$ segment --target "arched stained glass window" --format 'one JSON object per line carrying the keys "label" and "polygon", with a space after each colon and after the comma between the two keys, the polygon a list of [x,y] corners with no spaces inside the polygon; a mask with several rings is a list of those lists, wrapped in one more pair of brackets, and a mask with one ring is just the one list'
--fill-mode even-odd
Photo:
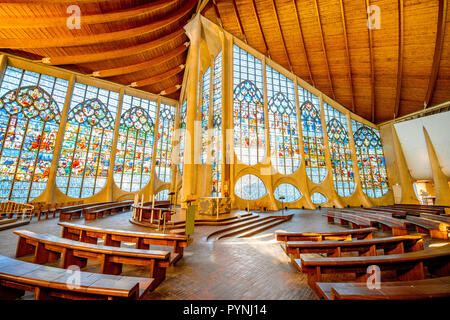
{"label": "arched stained glass window", "polygon": [[[274,194],[275,199],[276,199],[281,202],[286,203],[291,203],[299,200],[302,196],[301,192],[298,189],[298,188],[291,184],[286,183],[282,183],[284,184],[281,184],[275,189]],[[284,197],[284,199],[280,198]]]}
{"label": "arched stained glass window", "polygon": [[180,128],[179,141],[179,150],[178,148],[179,154],[179,158],[178,171],[181,175],[183,174],[184,158],[185,146],[186,126],[187,104],[187,100],[185,100],[182,105],[181,107],[180,114],[180,125],[179,130]]}
{"label": "arched stained glass window", "polygon": [[258,177],[254,175],[248,174],[243,176],[236,182],[235,189],[235,194],[242,199],[247,200],[256,200],[261,198],[267,194],[266,188],[262,180]]}
{"label": "arched stained glass window", "polygon": [[222,144],[222,52],[219,52],[214,61],[213,90],[213,126],[214,132],[211,143],[212,151],[211,149],[212,163],[212,197],[219,197],[221,194],[221,168],[222,154],[221,150]]}
{"label": "arched stained glass window", "polygon": [[347,120],[345,115],[325,103],[324,104],[325,113],[327,120],[327,132],[328,136],[331,160],[333,171],[333,179],[336,192],[343,197],[348,197],[353,194],[355,187],[353,170],[352,165],[351,154],[347,129]]}
{"label": "arched stained glass window", "polygon": [[61,119],[59,106],[48,93],[39,87],[32,86],[28,87],[21,87],[4,94],[0,99],[0,141],[1,145],[0,170],[0,197],[19,202],[28,202],[41,194],[47,183],[53,154],[56,137]]}
{"label": "arched stained glass window", "polygon": [[352,127],[354,131],[354,138],[360,176],[363,191],[370,197],[379,198],[385,195],[388,191],[388,185],[385,160],[381,141],[377,130],[364,125],[352,119]]}
{"label": "arched stained glass window", "polygon": [[300,151],[299,146],[297,112],[295,102],[295,91],[293,81],[266,65],[267,92],[269,97],[268,107],[270,143],[272,165],[280,174],[289,175],[297,171],[300,165]]}
{"label": "arched stained glass window", "polygon": [[201,161],[204,165],[207,161],[208,156],[209,140],[210,139],[208,130],[209,128],[209,120],[210,98],[210,80],[211,74],[210,67],[204,72],[202,78],[202,101],[201,108],[200,112],[202,133],[201,136]]}
{"label": "arched stained glass window", "polygon": [[157,195],[155,197],[155,201],[168,201],[169,199],[169,189],[164,189],[157,193]]}
{"label": "arched stained glass window", "polygon": [[172,161],[171,156],[172,158],[173,137],[176,108],[172,106],[161,103],[160,106],[159,120],[157,148],[155,171],[159,179],[164,182],[168,183],[171,181],[172,169],[171,171]]}
{"label": "arched stained glass window", "polygon": [[316,192],[311,197],[311,201],[315,204],[319,204],[317,205],[323,204],[329,201],[328,200],[323,194]]}
{"label": "arched stained glass window", "polygon": [[130,192],[134,192],[143,188],[150,180],[152,159],[154,140],[154,123],[156,120],[156,112],[157,104],[156,102],[125,95],[123,103],[123,109],[126,110],[122,115],[120,123],[114,170],[114,181],[121,189]]}
{"label": "arched stained glass window", "polygon": [[233,70],[234,94],[234,108],[233,113],[234,135],[234,149],[238,159],[242,162],[248,165],[255,165],[263,160],[265,155],[265,133],[263,99],[261,91],[263,87],[262,62],[251,55],[244,50],[235,45],[233,51]]}
{"label": "arched stained glass window", "polygon": [[305,157],[306,170],[308,175],[312,182],[318,184],[325,180],[327,173],[325,159],[325,155],[323,139],[323,134],[319,110],[311,101],[305,101],[300,108],[301,111],[303,142]]}
{"label": "arched stained glass window", "polygon": [[107,174],[109,169],[111,152],[119,94],[118,93],[76,83],[72,97],[71,107],[68,117],[57,173],[56,184],[64,194],[74,198],[84,198],[92,196],[100,191],[106,184]]}

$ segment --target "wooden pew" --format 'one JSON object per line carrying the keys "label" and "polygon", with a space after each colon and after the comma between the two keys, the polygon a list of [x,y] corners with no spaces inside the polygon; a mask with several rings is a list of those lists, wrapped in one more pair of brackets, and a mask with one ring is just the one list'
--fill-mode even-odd
{"label": "wooden pew", "polygon": [[443,239],[447,240],[450,226],[450,224],[445,223],[440,221],[432,220],[426,218],[420,217],[410,216],[406,218],[406,222],[415,226],[417,232],[422,233],[429,233],[432,239]]}
{"label": "wooden pew", "polygon": [[[437,248],[430,248],[423,250],[399,254],[372,256],[346,257],[323,257],[316,254],[301,254],[299,259],[294,259],[293,263],[296,268],[302,272],[308,274],[308,282],[310,286],[316,293],[318,292],[316,282],[322,282],[322,274],[353,274],[357,282],[364,282],[368,279],[367,267],[374,265],[380,268],[380,271],[391,271],[396,272],[397,279],[404,281],[425,279],[425,266],[430,274],[440,276],[450,276],[450,245]],[[383,274],[381,279],[383,282]]]}
{"label": "wooden pew", "polygon": [[134,201],[126,201],[122,202],[118,202],[120,203],[115,202],[93,206],[83,208],[83,213],[85,217],[85,220],[94,220],[98,217],[102,217],[105,215],[110,215],[114,212],[119,212],[132,210],[131,209],[133,202]]}
{"label": "wooden pew", "polygon": [[393,236],[407,235],[408,233],[407,227],[403,221],[399,219],[393,218],[389,215],[378,213],[372,213],[367,211],[361,210],[350,210],[344,209],[339,212],[354,214],[369,219],[371,226],[377,225],[377,224],[381,225],[382,231],[391,231]]}
{"label": "wooden pew", "polygon": [[63,269],[40,265],[22,261],[3,256],[0,256],[0,300],[10,300],[22,297],[26,291],[35,292],[35,300],[65,299],[82,300],[92,300],[141,299],[150,289],[153,279],[145,278],[106,275],[80,271],[79,278],[80,282],[78,286],[70,280],[72,274]]}
{"label": "wooden pew", "polygon": [[118,247],[120,247],[122,241],[135,243],[137,249],[149,249],[151,245],[169,246],[173,248],[173,251],[170,258],[171,264],[174,264],[183,257],[184,249],[189,246],[193,239],[187,236],[174,234],[149,233],[111,229],[106,229],[89,226],[70,223],[58,223],[62,228],[62,237],[68,239],[89,243],[96,244],[98,239],[104,239],[104,245]]}
{"label": "wooden pew", "polygon": [[439,277],[429,279],[410,281],[380,282],[380,289],[369,289],[365,283],[333,283],[319,282],[317,285],[319,296],[327,300],[413,300],[436,299],[450,298],[450,277]]}
{"label": "wooden pew", "polygon": [[130,248],[120,248],[108,246],[100,246],[57,237],[53,235],[45,234],[37,234],[33,232],[24,230],[13,231],[19,238],[15,257],[19,257],[30,254],[34,254],[34,263],[43,264],[53,260],[58,260],[61,256],[61,267],[65,269],[72,265],[76,265],[81,268],[85,267],[88,259],[93,259],[101,261],[101,273],[119,275],[122,271],[122,265],[127,264],[150,267],[150,273],[149,277],[154,279],[150,289],[153,290],[165,279],[166,269],[170,264],[170,253],[166,251],[145,250]]}
{"label": "wooden pew", "polygon": [[59,208],[58,210],[60,218],[59,220],[62,221],[70,220],[73,218],[81,218],[82,213],[84,208],[87,208],[92,206],[96,206],[101,204],[112,203],[110,202],[100,202],[98,203],[93,203],[76,205]]}
{"label": "wooden pew", "polygon": [[312,241],[335,240],[344,240],[349,241],[353,239],[373,239],[373,234],[376,230],[376,228],[366,228],[362,229],[353,229],[342,231],[336,232],[314,233],[308,233],[286,232],[276,232],[276,240],[281,242],[281,246],[285,251],[285,246],[286,242],[291,241]]}
{"label": "wooden pew", "polygon": [[395,254],[423,250],[423,241],[421,236],[396,236],[398,237],[380,238],[364,240],[346,241],[323,241],[319,242],[303,241],[290,241],[286,242],[286,253],[292,257],[298,259],[302,253],[325,253],[329,256],[337,257],[341,257],[341,254],[347,252],[358,252],[360,256],[373,256],[377,255],[377,250],[383,249],[384,254]]}
{"label": "wooden pew", "polygon": [[348,213],[344,213],[336,211],[328,211],[327,213],[322,215],[327,216],[327,222],[330,223],[334,223],[335,219],[339,219],[340,223],[340,224],[345,226],[351,224],[352,229],[361,228],[366,228],[371,227],[371,223],[369,219],[353,214]]}

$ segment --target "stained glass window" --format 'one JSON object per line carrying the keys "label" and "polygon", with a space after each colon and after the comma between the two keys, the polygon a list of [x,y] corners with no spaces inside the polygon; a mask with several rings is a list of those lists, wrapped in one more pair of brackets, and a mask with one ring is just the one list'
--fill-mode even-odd
{"label": "stained glass window", "polygon": [[329,201],[328,200],[323,194],[316,192],[311,197],[311,199],[314,204],[319,204],[317,205],[323,204]]}
{"label": "stained glass window", "polygon": [[55,143],[61,119],[61,112],[63,107],[68,86],[68,81],[7,66],[0,89],[0,198],[7,199],[18,202],[28,202],[39,196],[46,187],[53,158]]}
{"label": "stained glass window", "polygon": [[168,201],[169,199],[169,189],[165,189],[157,193],[157,195],[155,197],[155,201]]}
{"label": "stained glass window", "polygon": [[[320,108],[319,101],[315,99],[307,100],[302,103],[300,108],[302,125],[303,141],[306,169],[308,176],[313,183],[319,184],[326,178],[327,172],[325,160],[325,156],[323,134],[320,116]],[[303,95],[300,90],[306,91],[299,87],[299,98]],[[316,100],[317,105],[311,101]]]}
{"label": "stained glass window", "polygon": [[234,146],[235,152],[239,160],[248,165],[255,165],[263,160],[265,155],[265,133],[263,100],[263,95],[261,91],[263,86],[262,62],[234,44],[233,56],[234,103],[233,118],[234,130]]}
{"label": "stained glass window", "polygon": [[211,74],[210,67],[204,72],[202,78],[202,101],[200,113],[201,121],[201,128],[202,132],[201,137],[201,161],[203,165],[207,162],[209,145],[209,139],[210,139],[208,130],[209,126],[209,119],[210,97],[210,78]]}
{"label": "stained glass window", "polygon": [[171,180],[172,169],[171,171],[172,162],[171,155],[172,157],[173,137],[175,116],[176,112],[176,107],[160,103],[159,123],[158,132],[157,149],[155,171],[159,179],[164,182],[169,183]]}
{"label": "stained glass window", "polygon": [[120,120],[118,140],[115,160],[114,173],[114,181],[121,189],[130,192],[134,192],[143,188],[150,180],[152,159],[154,140],[154,124],[156,121],[156,115],[157,103],[155,102],[127,95],[123,98],[123,112]]}
{"label": "stained glass window", "polygon": [[324,102],[325,115],[327,120],[327,131],[330,151],[331,163],[333,170],[333,179],[336,192],[343,197],[347,197],[353,194],[355,187],[351,156],[347,126],[347,119],[345,115]]}
{"label": "stained glass window", "polygon": [[[275,189],[274,194],[275,199],[276,199],[281,202],[286,203],[291,203],[299,200],[302,196],[301,192],[298,189],[298,188],[291,184],[286,183],[282,183],[284,184],[281,184]],[[281,197],[285,197],[282,200]]]}
{"label": "stained glass window", "polygon": [[221,194],[221,168],[222,154],[221,150],[222,144],[222,51],[217,56],[214,61],[213,88],[213,127],[214,131],[211,143],[212,151],[211,149],[212,163],[212,197],[219,197]]}
{"label": "stained glass window", "polygon": [[388,191],[388,185],[385,160],[382,146],[378,130],[364,125],[352,119],[352,126],[358,163],[359,172],[363,191],[370,197],[379,198],[386,194]]}
{"label": "stained glass window", "polygon": [[270,143],[272,165],[280,174],[289,175],[297,171],[300,165],[300,155],[298,131],[297,124],[298,124],[295,97],[295,89],[293,81],[289,79],[272,68],[266,65],[267,93],[269,98],[268,107]]}
{"label": "stained glass window", "polygon": [[258,177],[254,175],[248,174],[243,176],[236,182],[235,189],[235,194],[242,199],[247,200],[256,200],[261,198],[266,195],[267,191],[265,186],[262,180]]}
{"label": "stained glass window", "polygon": [[180,114],[180,125],[179,146],[179,158],[178,171],[182,176],[183,172],[184,158],[185,147],[186,125],[187,104],[187,100],[185,100],[182,105],[181,107]]}
{"label": "stained glass window", "polygon": [[74,88],[60,157],[58,166],[56,182],[60,190],[65,194],[74,198],[84,198],[92,196],[100,191],[106,184],[107,175],[110,165],[111,148],[113,140],[115,121],[119,99],[119,93],[77,83]]}

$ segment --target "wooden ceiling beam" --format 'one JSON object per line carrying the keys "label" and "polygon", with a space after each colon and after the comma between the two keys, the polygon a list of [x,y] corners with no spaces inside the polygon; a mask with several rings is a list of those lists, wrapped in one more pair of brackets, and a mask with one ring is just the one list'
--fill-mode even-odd
{"label": "wooden ceiling beam", "polygon": [[292,0],[296,16],[297,24],[299,31],[301,42],[302,47],[303,49],[308,70],[310,79],[312,85],[315,86],[314,80],[312,74],[311,67],[310,65],[308,56],[304,39],[303,34],[300,18],[296,2],[296,0]]}
{"label": "wooden ceiling beam", "polygon": [[435,49],[433,59],[432,69],[424,102],[424,107],[427,108],[432,101],[435,89],[438,76],[444,40],[446,24],[447,12],[447,0],[439,0],[439,8],[437,26],[437,32],[435,44]]}
{"label": "wooden ceiling beam", "polygon": [[356,105],[355,101],[354,88],[352,76],[351,63],[350,55],[349,51],[348,38],[346,23],[345,12],[343,0],[340,0],[341,21],[342,21],[344,39],[346,52],[347,64],[347,68],[350,82],[351,86],[350,85],[351,90],[352,100],[352,111],[355,112],[356,110]]}
{"label": "wooden ceiling beam", "polygon": [[151,60],[136,64],[132,65],[128,65],[121,67],[114,68],[95,71],[92,75],[96,77],[103,78],[116,76],[128,74],[148,69],[169,61],[174,58],[179,56],[186,51],[189,45],[189,42],[187,42],[182,45]]}
{"label": "wooden ceiling beam", "polygon": [[238,22],[238,26],[242,35],[243,35],[245,41],[247,44],[247,38],[243,28],[242,24],[238,10],[237,6],[235,2],[235,0],[232,0],[233,8],[235,14]]}
{"label": "wooden ceiling beam", "polygon": [[169,95],[177,91],[181,88],[181,85],[179,84],[176,85],[161,91],[160,94],[160,95],[164,96]]}
{"label": "wooden ceiling beam", "polygon": [[129,85],[132,87],[142,87],[155,84],[156,83],[160,82],[169,78],[179,73],[183,70],[184,70],[185,66],[186,65],[182,64],[177,67],[163,73],[144,79],[134,82]]}
{"label": "wooden ceiling beam", "polygon": [[150,42],[135,46],[122,49],[96,53],[79,55],[65,56],[46,57],[42,59],[42,63],[52,65],[63,65],[74,64],[89,63],[120,58],[127,57],[131,55],[135,55],[140,54],[145,52],[162,46],[173,41],[178,38],[185,35],[185,31],[182,27],[176,31],[161,38],[154,40]]}
{"label": "wooden ceiling beam", "polygon": [[29,49],[38,48],[61,47],[66,47],[99,44],[114,41],[123,40],[145,35],[152,32],[168,27],[177,22],[191,12],[198,0],[188,0],[182,7],[165,18],[140,27],[113,32],[109,32],[98,34],[94,34],[82,36],[72,36],[63,38],[59,37],[48,39],[31,39],[27,38],[15,39],[2,39],[0,45],[2,48],[15,49]]}
{"label": "wooden ceiling beam", "polygon": [[[95,24],[116,22],[128,19],[135,18],[150,14],[171,6],[177,2],[177,0],[162,0],[153,2],[143,5],[127,9],[115,11],[116,12],[102,13],[82,16],[82,23],[89,25]],[[57,27],[66,27],[68,16],[66,15],[61,17],[38,17],[34,16],[10,17],[2,17],[0,20],[0,28],[16,29],[19,28],[34,28]]]}
{"label": "wooden ceiling beam", "polygon": [[400,106],[401,96],[402,84],[403,64],[404,42],[404,0],[399,0],[398,5],[398,17],[399,21],[398,28],[398,61],[397,76],[396,93],[396,97],[394,107],[394,118],[398,118],[400,111]]}
{"label": "wooden ceiling beam", "polygon": [[291,72],[293,72],[291,60],[289,56],[289,54],[287,50],[286,44],[279,19],[279,18],[275,2],[275,0],[272,0],[272,5],[274,12],[279,32],[282,39],[283,44],[283,48],[288,61],[289,67]]}
{"label": "wooden ceiling beam", "polygon": [[[368,27],[369,41],[369,55],[371,77],[370,83],[371,89],[371,122],[375,123],[375,107],[376,103],[375,90],[375,76],[373,58],[373,40],[372,29]],[[369,6],[370,8],[370,0],[366,0],[365,3],[366,7],[366,11],[367,13]],[[370,16],[370,15],[366,16],[369,20]]]}
{"label": "wooden ceiling beam", "polygon": [[319,9],[318,5],[317,0],[314,0],[315,5],[315,9],[317,20],[319,26],[323,53],[325,57],[325,61],[327,69],[328,77],[331,90],[333,97],[334,101],[336,98],[332,81],[331,74],[329,66],[326,48],[323,33]]}
{"label": "wooden ceiling beam", "polygon": [[265,49],[265,55],[269,57],[270,57],[270,53],[265,36],[263,32],[263,31],[260,20],[257,10],[255,0],[252,0],[251,2],[252,4],[253,12],[257,21],[258,27],[264,43]]}
{"label": "wooden ceiling beam", "polygon": [[223,28],[223,23],[221,18],[220,13],[219,11],[215,0],[212,0],[214,11],[217,18],[221,27]]}

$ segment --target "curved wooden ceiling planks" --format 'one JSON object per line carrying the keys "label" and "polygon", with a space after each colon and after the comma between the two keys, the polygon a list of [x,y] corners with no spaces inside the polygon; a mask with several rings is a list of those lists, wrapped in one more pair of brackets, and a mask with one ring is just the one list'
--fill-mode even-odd
{"label": "curved wooden ceiling planks", "polygon": [[[430,106],[450,100],[450,26],[449,21],[450,9],[446,0],[395,1],[384,0],[213,0],[201,11],[204,16],[261,52],[314,86],[350,110],[370,121],[379,123],[423,109],[425,101]],[[377,5],[381,11],[381,29],[371,29],[367,27],[368,16],[367,7]]]}
{"label": "curved wooden ceiling planks", "polygon": [[[198,0],[158,0],[150,2],[139,0],[79,0],[61,1],[43,0],[36,1],[31,0],[18,3],[9,3],[0,8],[0,47],[9,52],[39,61],[45,64],[61,66],[70,70],[78,71],[125,85],[129,85],[136,82],[141,90],[165,96],[177,100],[179,95],[179,86],[183,80],[184,65],[186,61],[189,43],[183,27],[194,14]],[[66,25],[68,16],[67,7],[73,4],[79,5],[81,12],[81,29],[69,30]]]}

